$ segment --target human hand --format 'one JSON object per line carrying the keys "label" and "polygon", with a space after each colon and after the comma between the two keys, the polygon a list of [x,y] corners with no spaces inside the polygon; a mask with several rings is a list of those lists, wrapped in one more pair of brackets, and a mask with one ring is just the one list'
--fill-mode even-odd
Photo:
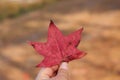
{"label": "human hand", "polygon": [[46,68],[42,68],[38,74],[36,78],[36,80],[69,80],[68,67],[68,63],[67,62],[63,62],[62,64],[61,62],[60,68],[58,65],[56,66]]}

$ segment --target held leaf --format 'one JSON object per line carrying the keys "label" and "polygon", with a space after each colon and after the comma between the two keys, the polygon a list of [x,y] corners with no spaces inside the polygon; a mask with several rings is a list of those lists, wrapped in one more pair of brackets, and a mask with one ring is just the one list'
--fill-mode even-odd
{"label": "held leaf", "polygon": [[83,30],[83,28],[80,29],[74,32],[67,36],[64,36],[61,32],[56,26],[52,20],[51,20],[49,25],[48,34],[48,39],[46,43],[34,42],[30,42],[30,46],[31,44],[35,50],[41,55],[45,57],[44,58],[43,60],[39,65],[38,63],[37,67],[50,67],[55,65],[59,65],[62,62],[69,62],[69,61],[82,58],[86,53],[77,49],[78,44],[79,44],[81,38],[81,34]]}

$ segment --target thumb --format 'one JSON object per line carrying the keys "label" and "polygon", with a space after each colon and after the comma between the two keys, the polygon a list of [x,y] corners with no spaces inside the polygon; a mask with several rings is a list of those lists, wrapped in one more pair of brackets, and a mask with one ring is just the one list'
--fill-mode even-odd
{"label": "thumb", "polygon": [[58,69],[58,73],[56,77],[57,78],[59,79],[60,77],[60,80],[69,80],[68,67],[68,63],[67,62],[63,62],[60,66],[59,71]]}

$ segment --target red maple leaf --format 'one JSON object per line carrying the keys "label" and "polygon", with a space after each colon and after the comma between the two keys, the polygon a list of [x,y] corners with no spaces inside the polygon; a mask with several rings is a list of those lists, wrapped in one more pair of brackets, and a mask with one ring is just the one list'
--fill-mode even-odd
{"label": "red maple leaf", "polygon": [[75,59],[78,59],[84,56],[86,53],[77,49],[76,47],[77,47],[79,43],[81,38],[81,34],[83,30],[83,28],[80,29],[67,36],[64,36],[61,32],[56,26],[53,22],[52,19],[49,25],[48,34],[48,38],[47,42],[43,43],[37,42],[30,42],[30,44],[34,47],[37,52],[43,56],[44,56],[44,60],[39,64],[38,63],[37,67],[50,67],[55,65],[59,65],[62,62],[68,62]]}

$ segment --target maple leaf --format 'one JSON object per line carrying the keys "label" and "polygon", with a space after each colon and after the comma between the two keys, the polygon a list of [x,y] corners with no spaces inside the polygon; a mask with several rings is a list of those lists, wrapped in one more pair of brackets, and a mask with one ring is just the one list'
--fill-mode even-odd
{"label": "maple leaf", "polygon": [[44,56],[44,57],[43,61],[39,64],[38,63],[37,67],[50,67],[55,65],[59,65],[62,62],[68,62],[75,59],[78,59],[84,56],[86,53],[77,49],[77,47],[79,43],[81,38],[81,34],[83,30],[83,28],[80,29],[67,36],[64,36],[61,32],[56,26],[52,20],[51,20],[49,25],[48,34],[48,38],[47,42],[43,43],[37,42],[30,42],[30,43],[40,55]]}

